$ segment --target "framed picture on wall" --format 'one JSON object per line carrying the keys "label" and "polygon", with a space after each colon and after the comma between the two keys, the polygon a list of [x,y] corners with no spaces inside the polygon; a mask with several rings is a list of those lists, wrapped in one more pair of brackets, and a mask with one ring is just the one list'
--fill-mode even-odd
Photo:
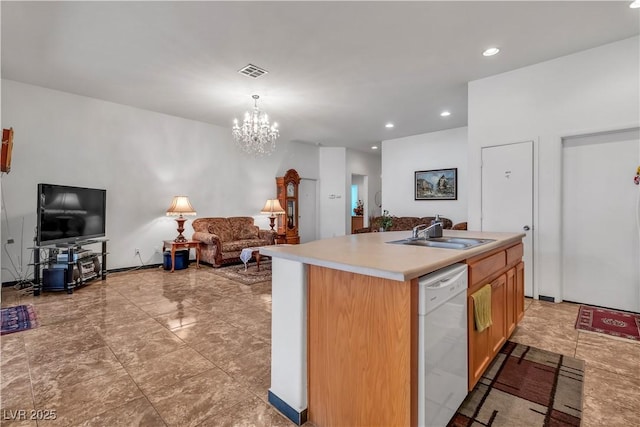
{"label": "framed picture on wall", "polygon": [[449,169],[444,169],[420,171],[415,171],[414,187],[415,193],[415,200],[457,200],[457,168],[451,168]]}

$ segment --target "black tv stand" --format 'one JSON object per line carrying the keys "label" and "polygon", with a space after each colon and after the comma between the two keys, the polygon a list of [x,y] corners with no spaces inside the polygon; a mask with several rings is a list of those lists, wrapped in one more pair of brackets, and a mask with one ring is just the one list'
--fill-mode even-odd
{"label": "black tv stand", "polygon": [[[87,240],[81,240],[71,243],[66,243],[54,245],[33,246],[34,286],[34,296],[39,296],[42,291],[64,290],[67,294],[72,294],[74,289],[83,286],[89,282],[99,277],[103,280],[106,280],[107,272],[107,243],[108,239],[91,239]],[[44,281],[44,269],[61,264],[64,266],[64,277],[63,287],[54,288],[45,286]],[[98,253],[82,251],[82,246],[91,245],[101,243],[101,252]],[[66,260],[61,263],[58,255],[61,250],[66,252]],[[100,264],[98,272],[90,268],[90,265],[95,265],[96,261]],[[45,250],[47,254],[46,259],[41,260],[41,250]],[[80,252],[85,256],[79,257]],[[78,277],[73,277],[75,273]]]}

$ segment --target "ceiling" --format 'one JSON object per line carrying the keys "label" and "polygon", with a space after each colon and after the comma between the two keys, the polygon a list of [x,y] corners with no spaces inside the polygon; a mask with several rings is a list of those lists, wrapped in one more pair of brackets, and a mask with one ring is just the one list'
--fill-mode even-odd
{"label": "ceiling", "polygon": [[[366,151],[382,140],[458,127],[467,125],[467,82],[630,37],[640,34],[640,9],[629,9],[629,1],[439,2],[1,2],[2,78],[9,79],[227,127],[253,105],[251,94],[260,94],[259,106],[280,124],[281,139],[330,146],[344,146]],[[236,72],[250,62],[270,72],[254,80]],[[494,57],[482,57],[483,49],[496,45],[502,51]],[[439,116],[444,109],[452,113],[447,118]],[[387,121],[396,124],[393,129],[384,128]]]}

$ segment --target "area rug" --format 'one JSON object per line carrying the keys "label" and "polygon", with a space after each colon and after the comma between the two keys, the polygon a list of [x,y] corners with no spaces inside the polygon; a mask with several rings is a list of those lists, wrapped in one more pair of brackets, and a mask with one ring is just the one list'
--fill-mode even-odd
{"label": "area rug", "polygon": [[246,285],[250,285],[271,280],[271,260],[267,259],[263,259],[260,263],[260,269],[258,271],[256,262],[248,262],[246,271],[244,264],[236,264],[219,268],[214,268],[210,271],[214,273]]}
{"label": "area rug", "polygon": [[32,305],[21,305],[12,307],[4,308],[0,309],[1,323],[0,335],[3,335],[30,329],[37,326],[37,320],[35,311]]}
{"label": "area rug", "polygon": [[575,329],[606,334],[614,337],[630,339],[631,340],[640,341],[640,314],[635,313],[618,311],[609,309],[590,306],[585,305],[581,305],[579,311],[577,320],[575,325]]}
{"label": "area rug", "polygon": [[570,357],[507,341],[483,376],[462,404],[448,425],[449,427],[478,426],[510,427],[541,426],[580,426],[581,417],[584,367],[584,362]]}

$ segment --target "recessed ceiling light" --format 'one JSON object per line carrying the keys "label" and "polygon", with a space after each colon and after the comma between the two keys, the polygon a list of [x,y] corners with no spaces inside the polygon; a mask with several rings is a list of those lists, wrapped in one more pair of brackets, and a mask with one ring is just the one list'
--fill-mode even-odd
{"label": "recessed ceiling light", "polygon": [[451,115],[452,114],[448,111],[444,111],[439,114],[443,117],[446,117]]}
{"label": "recessed ceiling light", "polygon": [[371,149],[373,150],[377,150],[378,148],[378,146],[372,146]]}
{"label": "recessed ceiling light", "polygon": [[483,56],[492,56],[497,54],[498,52],[499,54],[500,49],[496,47],[492,47],[487,49],[483,52]]}
{"label": "recessed ceiling light", "polygon": [[633,9],[638,8],[640,8],[640,0],[635,0],[628,6]]}
{"label": "recessed ceiling light", "polygon": [[394,124],[392,123],[388,123],[384,126],[387,128],[393,128],[394,126]]}

